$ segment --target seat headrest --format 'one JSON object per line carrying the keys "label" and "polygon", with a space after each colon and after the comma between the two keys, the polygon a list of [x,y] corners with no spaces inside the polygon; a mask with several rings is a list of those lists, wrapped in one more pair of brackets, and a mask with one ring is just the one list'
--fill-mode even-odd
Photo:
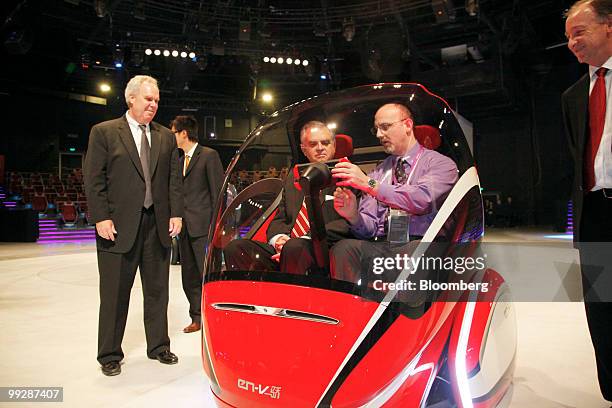
{"label": "seat headrest", "polygon": [[335,137],[336,143],[336,147],[334,159],[339,159],[343,157],[347,157],[353,155],[353,142],[351,137],[345,134],[336,134]]}
{"label": "seat headrest", "polygon": [[441,138],[440,133],[438,129],[432,126],[428,125],[419,125],[414,127],[414,133],[418,143],[428,149],[435,150],[440,146],[441,142]]}

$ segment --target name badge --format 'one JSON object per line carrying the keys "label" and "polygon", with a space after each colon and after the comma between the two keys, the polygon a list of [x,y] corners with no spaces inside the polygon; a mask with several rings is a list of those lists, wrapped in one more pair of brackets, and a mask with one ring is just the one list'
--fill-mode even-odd
{"label": "name badge", "polygon": [[397,209],[389,209],[388,221],[387,238],[388,242],[393,243],[405,243],[409,242],[409,228],[410,216],[406,211]]}

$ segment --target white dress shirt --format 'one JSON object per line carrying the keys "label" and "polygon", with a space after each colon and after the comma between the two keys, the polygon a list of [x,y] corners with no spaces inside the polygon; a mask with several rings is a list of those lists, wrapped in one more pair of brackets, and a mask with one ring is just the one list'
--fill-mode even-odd
{"label": "white dress shirt", "polygon": [[193,155],[197,146],[198,146],[198,143],[196,142],[189,151],[185,153],[185,158],[183,162],[183,173],[181,174],[185,175],[187,170],[187,162],[186,158],[188,157],[190,161],[193,157]]}
{"label": "white dress shirt", "polygon": [[[605,76],[606,90],[606,107],[605,122],[601,141],[594,162],[595,184],[591,191],[595,191],[604,188],[612,188],[612,91],[612,56],[601,66],[609,69]],[[589,96],[592,91],[597,77],[596,72],[600,67],[589,66],[590,81]]]}
{"label": "white dress shirt", "polygon": [[[126,114],[127,121],[129,125],[133,138],[137,148],[138,153],[140,156],[141,146],[141,129],[139,128],[140,124],[134,119],[130,116],[129,111]],[[150,127],[148,123],[146,126],[146,134],[150,147],[151,145],[151,136]]]}

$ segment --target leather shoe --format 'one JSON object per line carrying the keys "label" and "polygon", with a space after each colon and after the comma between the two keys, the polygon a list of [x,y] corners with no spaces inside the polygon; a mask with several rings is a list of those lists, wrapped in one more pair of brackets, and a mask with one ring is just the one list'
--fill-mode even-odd
{"label": "leather shoe", "polygon": [[182,330],[185,333],[190,333],[199,331],[201,328],[201,324],[198,322],[193,322]]}
{"label": "leather shoe", "polygon": [[178,357],[173,353],[168,350],[165,350],[157,354],[155,358],[161,363],[170,365],[179,363],[178,362]]}
{"label": "leather shoe", "polygon": [[101,369],[102,369],[102,373],[107,376],[113,376],[117,375],[121,373],[121,367],[119,362],[117,361],[112,361],[102,364]]}

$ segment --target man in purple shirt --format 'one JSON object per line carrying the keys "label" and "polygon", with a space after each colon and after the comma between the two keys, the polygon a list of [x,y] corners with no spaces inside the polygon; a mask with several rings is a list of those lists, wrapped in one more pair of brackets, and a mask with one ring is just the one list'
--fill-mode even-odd
{"label": "man in purple shirt", "polygon": [[410,239],[418,239],[422,238],[444,200],[457,180],[458,172],[456,165],[451,159],[433,150],[427,149],[419,144],[415,138],[413,116],[407,107],[398,103],[392,103],[381,106],[376,113],[372,133],[377,136],[389,156],[367,176],[358,166],[349,162],[339,162],[332,171],[333,176],[338,179],[337,185],[363,191],[359,204],[354,193],[346,188],[336,188],[334,203],[337,212],[349,222],[351,233],[362,240],[349,239],[340,241],[332,250],[331,257],[332,276],[337,279],[355,282],[361,278],[361,271],[371,271],[371,259],[376,256],[392,256],[396,253],[401,253],[406,243],[392,243],[387,241],[388,217],[391,209],[396,210],[409,218],[409,231]]}

